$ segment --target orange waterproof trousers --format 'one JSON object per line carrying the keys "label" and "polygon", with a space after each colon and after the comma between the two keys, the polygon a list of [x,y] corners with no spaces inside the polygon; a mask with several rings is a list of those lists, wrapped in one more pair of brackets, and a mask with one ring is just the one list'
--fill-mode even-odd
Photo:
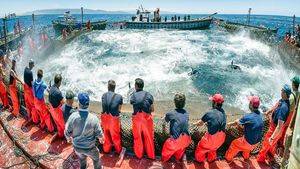
{"label": "orange waterproof trousers", "polygon": [[9,105],[8,94],[6,88],[6,86],[3,81],[0,81],[0,98],[2,102],[3,106],[4,107],[8,107]]}
{"label": "orange waterproof trousers", "polygon": [[34,102],[34,97],[32,87],[30,87],[26,84],[24,84],[24,95],[26,108],[29,118],[31,118],[34,123],[37,124],[39,120],[39,116],[37,110],[35,109]]}
{"label": "orange waterproof trousers", "polygon": [[196,161],[200,162],[204,162],[206,158],[206,153],[208,162],[210,162],[214,161],[217,157],[217,149],[224,143],[226,135],[223,131],[219,131],[221,132],[218,132],[213,135],[212,135],[207,132],[205,134],[199,142],[196,149],[195,153],[195,157]]}
{"label": "orange waterproof trousers", "polygon": [[167,161],[174,155],[176,159],[177,160],[179,161],[181,159],[185,152],[186,148],[190,145],[191,141],[191,137],[186,134],[181,134],[180,137],[176,139],[172,138],[168,138],[165,142],[163,146],[162,153],[162,161],[165,162]]}
{"label": "orange waterproof trousers", "polygon": [[134,146],[133,146],[136,157],[140,159],[142,158],[144,153],[144,148],[146,151],[146,153],[150,159],[155,159],[154,142],[154,126],[153,122],[152,115],[144,112],[139,112],[135,115],[133,115],[132,120],[132,126],[134,142]]}
{"label": "orange waterproof trousers", "polygon": [[228,150],[227,151],[225,156],[226,160],[231,161],[232,161],[235,156],[241,151],[244,158],[245,159],[249,159],[250,155],[250,152],[255,148],[257,144],[253,145],[249,144],[245,138],[246,137],[241,137],[232,141],[232,142]]}
{"label": "orange waterproof trousers", "polygon": [[116,152],[120,154],[122,150],[121,141],[121,124],[119,118],[120,117],[112,116],[112,115],[107,113],[103,113],[102,115],[101,113],[101,125],[103,130],[105,141],[104,139],[103,150],[105,153],[109,153],[111,150],[113,145],[114,147]]}
{"label": "orange waterproof trousers", "polygon": [[58,134],[57,134],[59,138],[63,138],[64,136],[65,124],[63,116],[63,111],[62,113],[61,105],[56,108],[53,108],[51,104],[50,107],[50,113],[52,117],[57,128]]}
{"label": "orange waterproof trousers", "polygon": [[16,84],[16,80],[13,80],[13,84],[9,85],[10,94],[12,102],[13,109],[12,113],[14,116],[18,116],[20,113],[20,107],[18,94],[18,90]]}
{"label": "orange waterproof trousers", "polygon": [[38,112],[40,119],[40,126],[43,130],[44,129],[46,125],[47,127],[49,132],[53,132],[54,131],[54,127],[52,123],[50,113],[46,104],[44,100],[45,99],[40,100],[36,98],[34,100],[34,104],[36,109]]}

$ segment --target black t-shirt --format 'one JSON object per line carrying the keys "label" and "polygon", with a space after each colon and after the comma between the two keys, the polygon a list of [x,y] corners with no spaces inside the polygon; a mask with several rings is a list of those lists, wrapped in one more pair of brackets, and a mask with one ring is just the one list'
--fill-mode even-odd
{"label": "black t-shirt", "polygon": [[207,126],[209,134],[213,135],[220,131],[225,131],[226,123],[226,117],[225,113],[223,109],[219,110],[215,109],[213,109],[204,114],[204,116],[200,119],[204,122],[207,123]]}
{"label": "black t-shirt", "polygon": [[24,82],[30,87],[32,87],[33,78],[33,74],[31,70],[27,67],[24,69]]}
{"label": "black t-shirt", "polygon": [[119,116],[120,112],[119,111],[119,106],[123,104],[123,100],[122,96],[113,92],[109,91],[105,93],[104,93],[102,97],[102,112],[109,113],[113,116]]}
{"label": "black t-shirt", "polygon": [[138,112],[142,112],[142,111],[146,113],[151,114],[151,110],[150,110],[152,103],[153,105],[154,100],[153,96],[149,93],[145,91],[137,91],[133,93],[130,99],[130,102],[133,106],[134,111],[133,115],[134,115]]}
{"label": "black t-shirt", "polygon": [[177,139],[181,134],[185,134],[189,135],[189,124],[188,126],[189,118],[189,113],[184,109],[174,109],[176,110],[167,113],[165,117],[165,121],[168,122],[170,122],[170,135],[175,139]]}
{"label": "black t-shirt", "polygon": [[61,102],[63,99],[63,97],[61,91],[59,89],[56,85],[52,85],[54,86],[51,86],[49,93],[49,101],[51,104],[53,108],[57,108],[61,103]]}

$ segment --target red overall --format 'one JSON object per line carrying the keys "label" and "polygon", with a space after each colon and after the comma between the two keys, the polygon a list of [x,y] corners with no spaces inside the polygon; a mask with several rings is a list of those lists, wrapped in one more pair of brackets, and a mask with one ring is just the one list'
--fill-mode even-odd
{"label": "red overall", "polygon": [[270,124],[268,132],[265,135],[265,136],[264,140],[262,144],[262,148],[259,153],[257,159],[257,161],[262,162],[264,162],[268,153],[270,153],[274,156],[276,152],[276,150],[277,144],[282,135],[282,130],[281,133],[276,137],[275,137],[271,144],[269,141],[270,136],[271,137],[274,132],[276,128],[276,126],[272,120],[270,120]]}
{"label": "red overall", "polygon": [[9,106],[8,95],[6,88],[6,86],[3,81],[0,81],[0,98],[2,102],[2,103],[5,108]]}
{"label": "red overall", "polygon": [[10,94],[12,102],[13,108],[12,114],[15,116],[18,116],[20,111],[20,107],[18,95],[18,90],[16,84],[16,79],[14,79],[12,84],[9,85]]}
{"label": "red overall", "polygon": [[63,139],[64,135],[65,124],[63,116],[63,112],[61,108],[61,106],[60,104],[57,108],[53,108],[51,104],[50,105],[50,113],[52,117],[57,128],[58,133],[58,137]]}
{"label": "red overall", "polygon": [[103,146],[103,150],[105,153],[109,153],[111,150],[112,146],[114,146],[116,152],[120,154],[122,149],[121,142],[121,124],[119,118],[120,117],[113,116],[110,114],[104,113],[102,114],[101,115],[101,123],[103,130],[105,140]]}
{"label": "red overall", "polygon": [[280,145],[284,146],[282,145],[284,145],[284,141],[286,133],[287,130],[290,124],[295,111],[293,110],[292,109],[289,113],[289,114],[285,123],[284,124],[284,128],[283,129],[281,138],[279,140]]}
{"label": "red overall", "polygon": [[176,159],[177,160],[179,161],[181,159],[185,152],[185,149],[190,145],[191,141],[191,137],[186,134],[181,134],[179,138],[176,139],[172,138],[168,138],[165,142],[163,146],[162,153],[162,161],[165,162],[167,161],[174,155]]}
{"label": "red overall", "polygon": [[136,156],[140,159],[143,157],[144,152],[144,148],[147,154],[150,159],[155,159],[154,142],[154,126],[153,122],[152,115],[144,112],[138,112],[137,114],[132,116],[132,126],[134,142],[134,151]]}
{"label": "red overall", "polygon": [[34,97],[32,87],[29,87],[25,82],[24,87],[24,95],[26,108],[29,118],[31,118],[34,123],[38,123],[39,117],[35,108],[34,103]]}
{"label": "red overall", "polygon": [[219,131],[221,132],[218,132],[213,135],[212,135],[207,132],[205,134],[199,142],[196,149],[195,153],[195,157],[196,161],[200,162],[204,162],[206,158],[206,153],[207,155],[208,162],[210,162],[214,161],[217,157],[217,149],[224,143],[226,135],[223,131]]}
{"label": "red overall", "polygon": [[44,129],[46,124],[47,127],[49,132],[53,132],[54,131],[54,127],[52,123],[49,111],[45,102],[44,99],[40,100],[39,99],[35,97],[34,102],[35,108],[37,109],[40,119],[40,125],[42,129]]}
{"label": "red overall", "polygon": [[232,141],[232,142],[228,150],[227,151],[225,156],[226,160],[231,161],[232,161],[235,156],[241,151],[244,158],[245,159],[249,159],[250,155],[250,152],[255,148],[257,144],[253,145],[249,144],[245,138],[244,136],[239,138],[238,138]]}

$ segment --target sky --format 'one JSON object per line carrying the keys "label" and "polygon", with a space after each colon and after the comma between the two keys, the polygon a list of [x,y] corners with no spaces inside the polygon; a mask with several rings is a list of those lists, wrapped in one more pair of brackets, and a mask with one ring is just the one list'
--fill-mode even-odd
{"label": "sky", "polygon": [[244,14],[248,12],[248,8],[252,8],[252,14],[278,15],[282,15],[289,16],[294,15],[300,16],[300,0],[0,0],[0,16],[4,16],[5,14],[14,12],[18,15],[22,15],[20,14],[40,9],[74,8],[80,8],[81,6],[87,9],[97,9],[113,11],[130,11],[135,10],[138,6],[142,4],[146,9],[152,10],[158,7],[163,11],[183,13],[187,13],[206,14],[217,12],[220,14]]}

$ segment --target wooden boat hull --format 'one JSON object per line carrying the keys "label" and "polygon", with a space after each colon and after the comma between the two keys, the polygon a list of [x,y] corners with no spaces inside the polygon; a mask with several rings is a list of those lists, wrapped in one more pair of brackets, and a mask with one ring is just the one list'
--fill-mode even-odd
{"label": "wooden boat hull", "polygon": [[218,26],[219,26],[227,30],[228,32],[233,33],[235,33],[244,30],[249,32],[251,37],[256,39],[267,40],[267,41],[270,40],[271,37],[277,34],[278,29],[270,29],[268,28],[251,25],[244,24],[240,23],[231,22],[219,21]]}
{"label": "wooden boat hull", "polygon": [[209,29],[210,25],[211,25],[212,19],[208,18],[210,19],[203,19],[187,21],[161,22],[125,22],[125,27],[128,29],[170,29],[189,30],[196,30]]}
{"label": "wooden boat hull", "polygon": [[[72,30],[77,29],[78,29],[76,24],[75,23],[73,24],[63,24],[56,21],[51,22],[53,23],[53,27],[55,31],[56,34],[59,35],[60,35],[62,31],[64,28],[68,28]],[[107,25],[107,21],[105,20],[106,21],[91,22],[91,26],[92,30],[103,30],[105,29]],[[86,28],[86,23],[83,23],[82,27]]]}
{"label": "wooden boat hull", "polygon": [[[13,50],[15,50],[17,48],[19,41],[21,41],[27,34],[31,32],[31,29],[29,29],[22,32],[22,33],[17,35],[11,34],[10,33],[7,37],[7,48]],[[3,37],[0,41],[0,49],[5,50],[5,44],[4,39]]]}
{"label": "wooden boat hull", "polygon": [[284,41],[280,43],[278,47],[278,51],[283,61],[289,69],[291,68],[295,70],[298,73],[300,73],[300,47],[294,46]]}

